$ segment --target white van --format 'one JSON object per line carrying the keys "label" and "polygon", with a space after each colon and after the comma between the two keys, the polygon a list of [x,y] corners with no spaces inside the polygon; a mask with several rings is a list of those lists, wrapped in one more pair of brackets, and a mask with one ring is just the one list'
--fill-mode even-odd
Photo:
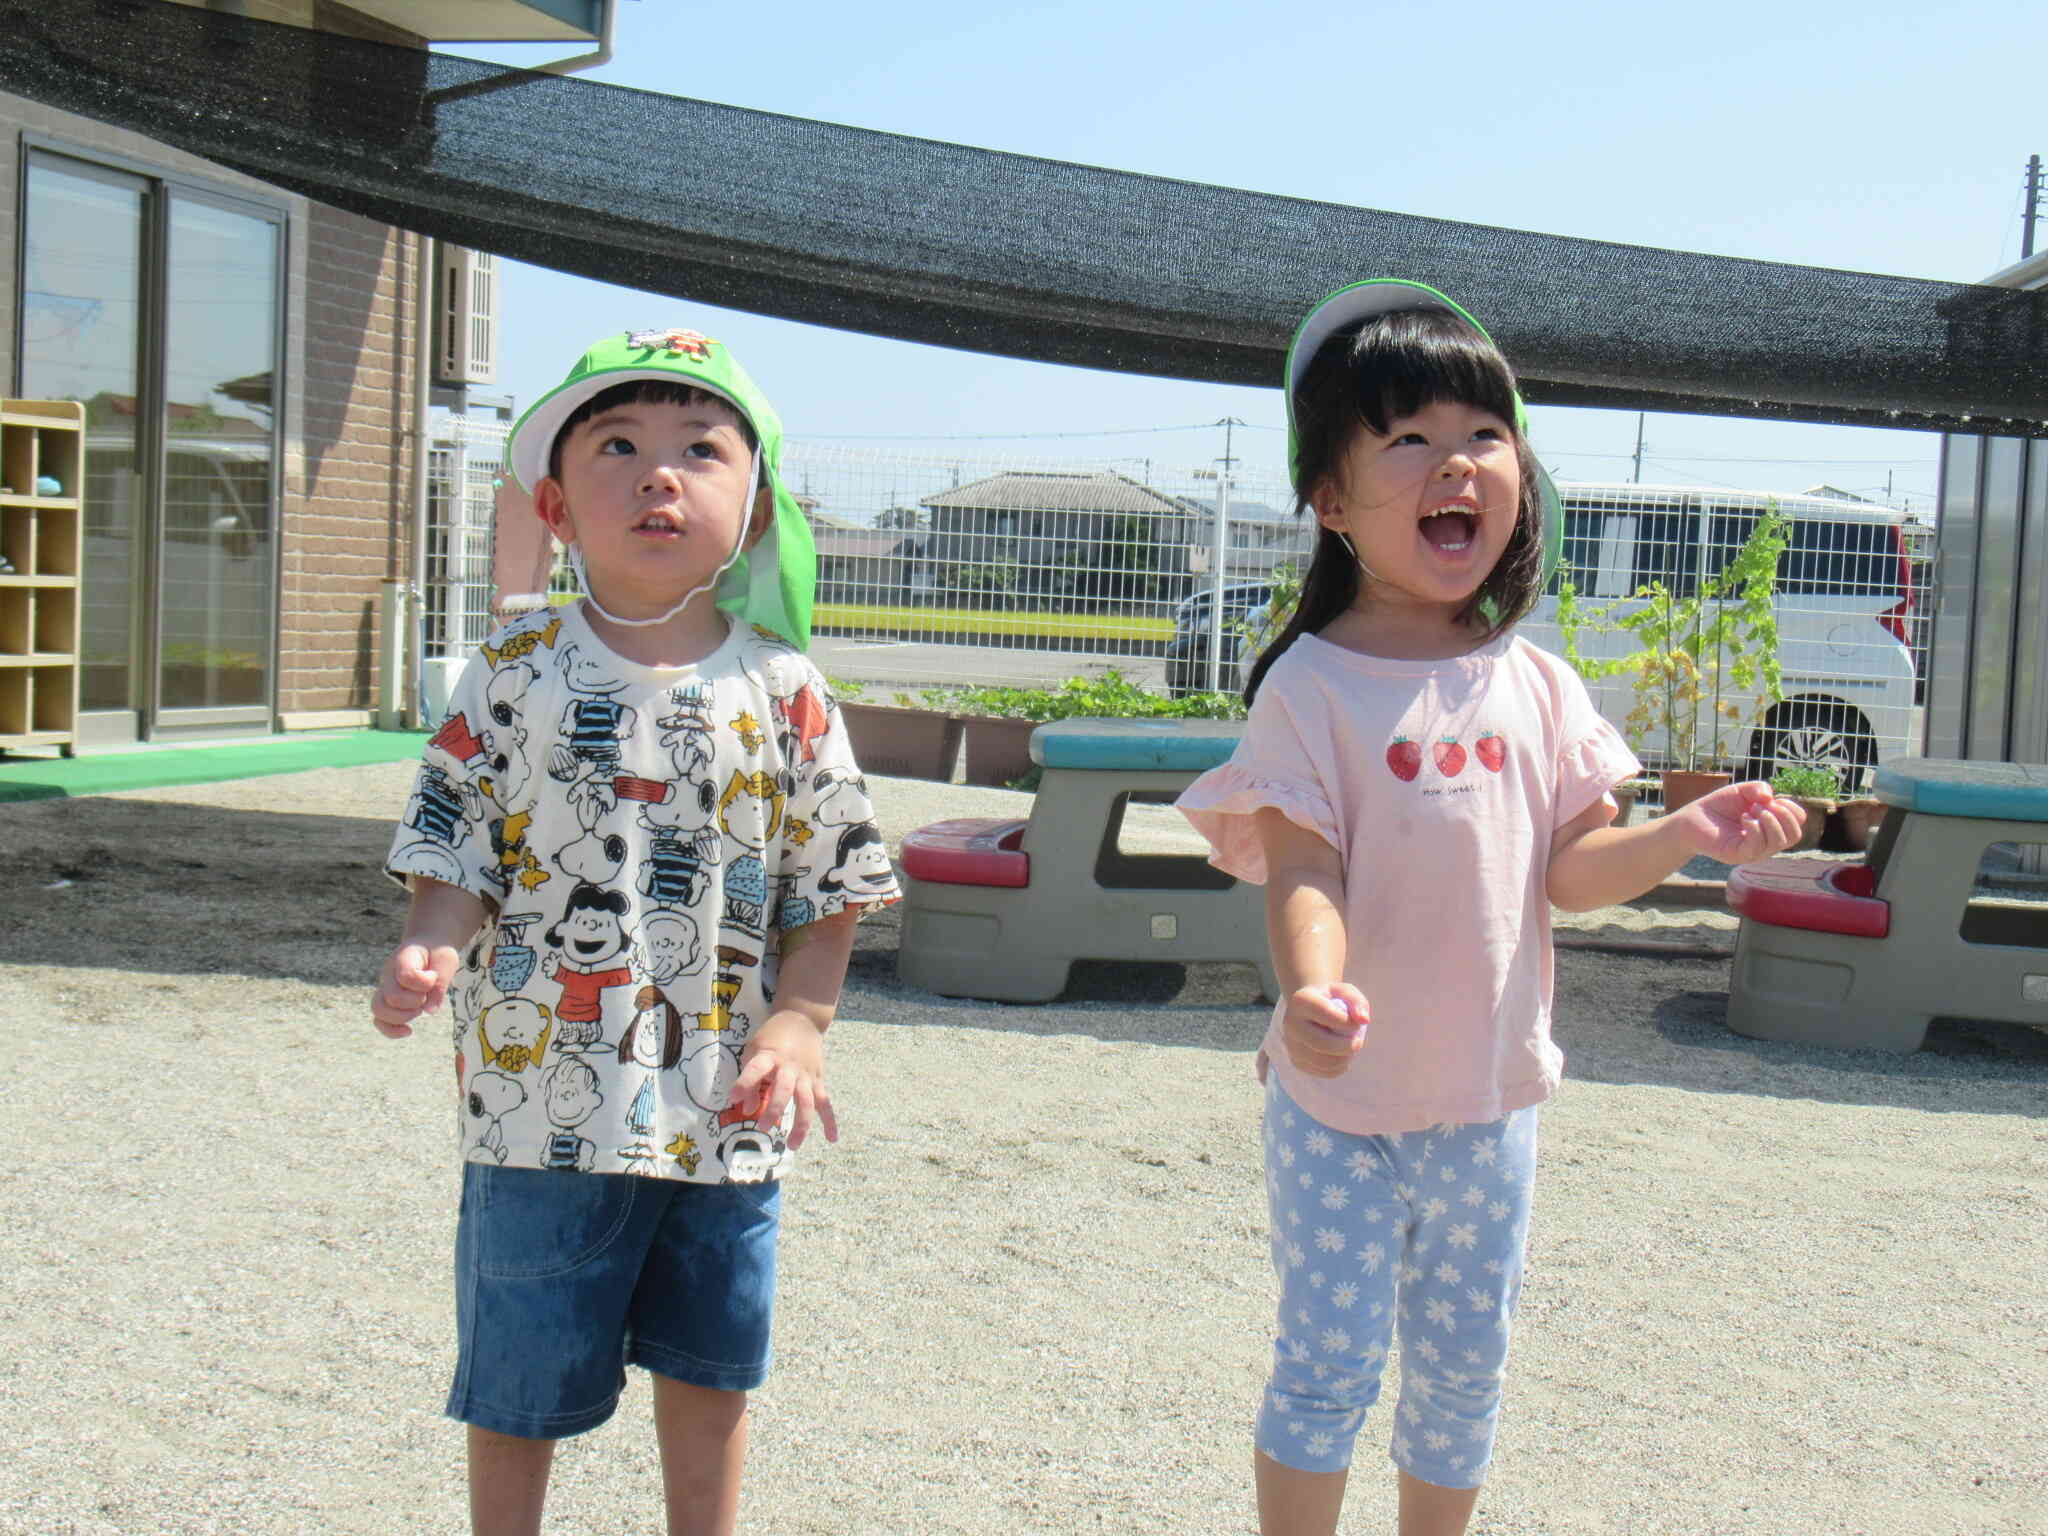
{"label": "white van", "polygon": [[[1584,607],[1640,609],[1632,594],[1655,580],[1681,598],[1721,571],[1772,507],[1789,520],[1789,543],[1779,565],[1775,602],[1783,700],[1762,710],[1756,694],[1723,696],[1740,714],[1723,729],[1721,741],[1746,776],[1766,777],[1777,768],[1806,763],[1836,767],[1851,784],[1882,760],[1918,751],[1915,657],[1907,642],[1914,623],[1914,574],[1897,509],[1846,498],[1665,487],[1559,482],[1564,511],[1562,575],[1569,575]],[[1545,595],[1519,628],[1534,644],[1563,654],[1554,576]],[[1631,712],[1633,675],[1622,673],[1587,680],[1597,708],[1617,725]],[[1636,649],[1632,633],[1582,634],[1577,647],[1586,659],[1616,659]],[[1637,748],[1654,761],[1667,741],[1661,729]],[[1707,720],[1702,713],[1699,741],[1707,742]]]}

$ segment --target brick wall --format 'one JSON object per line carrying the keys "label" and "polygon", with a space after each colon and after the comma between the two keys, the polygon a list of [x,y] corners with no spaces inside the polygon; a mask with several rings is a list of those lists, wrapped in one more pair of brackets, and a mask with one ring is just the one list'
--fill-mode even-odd
{"label": "brick wall", "polygon": [[412,437],[416,332],[416,237],[315,203],[309,207],[303,341],[298,361],[303,390],[300,453],[285,505],[280,596],[278,709],[284,715],[376,708],[383,582],[411,578]]}

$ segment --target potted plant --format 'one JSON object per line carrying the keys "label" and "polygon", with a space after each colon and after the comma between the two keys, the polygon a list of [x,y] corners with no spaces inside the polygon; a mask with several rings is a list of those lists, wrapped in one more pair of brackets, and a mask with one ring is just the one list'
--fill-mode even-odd
{"label": "potted plant", "polygon": [[1828,820],[1836,808],[1841,788],[1839,775],[1834,769],[1810,766],[1796,766],[1782,769],[1772,776],[1770,783],[1774,793],[1794,799],[1805,812],[1806,819],[1801,837],[1793,847],[1795,851],[1819,847]]}
{"label": "potted plant", "polygon": [[1839,800],[1830,816],[1819,847],[1824,851],[1843,852],[1863,852],[1868,848],[1889,809],[1884,802],[1873,797],[1858,796]]}
{"label": "potted plant", "polygon": [[[1653,580],[1633,596],[1588,611],[1568,579],[1559,587],[1558,620],[1566,660],[1587,679],[1625,672],[1633,675],[1631,707],[1621,729],[1639,757],[1663,759],[1662,794],[1667,813],[1731,781],[1731,731],[1782,698],[1774,601],[1777,566],[1787,543],[1786,522],[1775,510],[1767,512],[1722,569],[1682,596]],[[1634,635],[1635,650],[1611,661],[1585,657],[1578,644],[1581,633],[1622,631]]]}
{"label": "potted plant", "polygon": [[961,722],[945,711],[916,707],[908,697],[900,694],[895,705],[867,702],[862,684],[827,679],[862,771],[881,775],[950,781],[960,748]]}

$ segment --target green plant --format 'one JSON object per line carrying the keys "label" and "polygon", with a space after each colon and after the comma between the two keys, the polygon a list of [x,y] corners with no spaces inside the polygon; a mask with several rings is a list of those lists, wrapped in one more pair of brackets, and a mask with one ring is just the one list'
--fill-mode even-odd
{"label": "green plant", "polygon": [[827,687],[836,700],[844,702],[859,702],[865,698],[867,691],[866,685],[860,682],[827,676]]}
{"label": "green plant", "polygon": [[1783,768],[1772,775],[1770,783],[1774,792],[1789,796],[1821,800],[1838,800],[1842,793],[1841,777],[1836,769],[1825,767],[1803,765]]}
{"label": "green plant", "polygon": [[1263,621],[1256,628],[1251,624],[1249,612],[1229,621],[1229,627],[1238,640],[1241,654],[1248,656],[1262,649],[1279,635],[1291,618],[1300,598],[1302,583],[1301,574],[1296,562],[1290,560],[1276,563],[1269,576],[1271,595],[1266,605]]}
{"label": "green plant", "polygon": [[[1596,609],[1585,608],[1569,579],[1560,583],[1557,611],[1565,658],[1587,680],[1626,672],[1633,674],[1632,704],[1621,730],[1641,756],[1660,728],[1671,765],[1690,770],[1727,764],[1729,731],[1747,716],[1730,695],[1751,695],[1763,708],[1783,698],[1774,600],[1777,566],[1787,544],[1787,522],[1772,506],[1721,570],[1681,597],[1654,580],[1632,596]],[[1617,632],[1633,634],[1637,647],[1616,660],[1588,658],[1580,648],[1581,634]]]}
{"label": "green plant", "polygon": [[1112,667],[1096,678],[1072,677],[1056,688],[1038,689],[994,686],[928,690],[920,697],[926,706],[961,713],[1039,722],[1076,717],[1134,718],[1243,718],[1243,703],[1233,694],[1197,693],[1174,700],[1148,690]]}

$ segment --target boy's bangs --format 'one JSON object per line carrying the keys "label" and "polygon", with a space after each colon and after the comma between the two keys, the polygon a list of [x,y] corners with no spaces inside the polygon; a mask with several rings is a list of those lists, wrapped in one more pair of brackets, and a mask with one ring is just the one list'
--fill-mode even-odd
{"label": "boy's bangs", "polygon": [[1517,421],[1514,380],[1497,348],[1454,316],[1428,310],[1391,313],[1352,340],[1348,357],[1349,370],[1358,387],[1354,397],[1361,420],[1377,435],[1386,436],[1390,423],[1445,400],[1481,406],[1514,428]]}

